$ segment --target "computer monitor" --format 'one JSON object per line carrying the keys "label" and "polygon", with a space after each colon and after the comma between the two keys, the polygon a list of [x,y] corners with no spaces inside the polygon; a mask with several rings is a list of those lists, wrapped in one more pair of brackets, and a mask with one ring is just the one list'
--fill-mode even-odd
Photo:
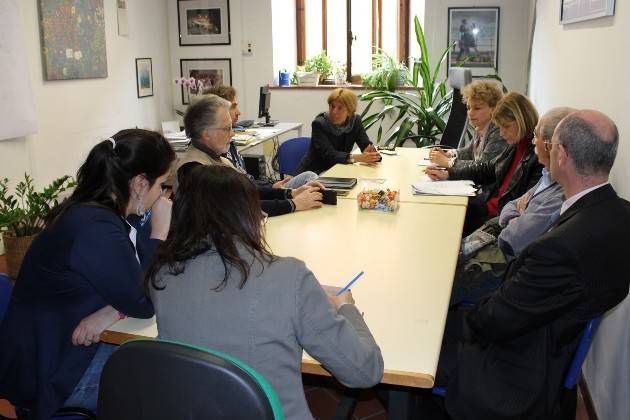
{"label": "computer monitor", "polygon": [[272,120],[270,118],[269,110],[270,106],[270,102],[271,92],[268,86],[261,86],[260,89],[259,104],[259,108],[258,117],[260,118],[265,117],[265,122],[260,125],[267,126],[275,126],[278,121]]}

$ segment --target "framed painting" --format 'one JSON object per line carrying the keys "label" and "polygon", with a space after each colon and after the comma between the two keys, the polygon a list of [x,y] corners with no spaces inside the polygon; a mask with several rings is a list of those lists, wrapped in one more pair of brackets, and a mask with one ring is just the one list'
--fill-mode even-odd
{"label": "framed painting", "polygon": [[40,32],[44,80],[58,80],[96,78],[102,78],[107,77],[107,67],[105,25],[103,0],[95,0],[78,2],[74,0],[38,0],[40,23]]}
{"label": "framed painting", "polygon": [[448,10],[448,45],[456,44],[449,54],[447,68],[460,64],[464,67],[471,69],[473,76],[484,76],[490,74],[495,74],[495,70],[498,66],[499,30],[500,7],[469,8],[451,7]]}
{"label": "framed painting", "polygon": [[[180,59],[180,64],[181,76],[187,78],[194,78],[202,81],[204,87],[220,85],[232,85],[231,62],[231,58],[204,58],[202,59]],[[182,86],[182,104],[187,105],[190,101],[190,91]]]}
{"label": "framed painting", "polygon": [[136,68],[137,90],[137,97],[140,98],[146,97],[153,96],[153,87],[152,64],[152,58],[136,58]]}
{"label": "framed painting", "polygon": [[178,12],[179,46],[204,45],[230,45],[230,29],[229,0],[178,0]]}
{"label": "framed painting", "polygon": [[615,11],[615,0],[561,0],[561,4],[560,23],[565,24],[573,23],[608,16],[613,16]]}

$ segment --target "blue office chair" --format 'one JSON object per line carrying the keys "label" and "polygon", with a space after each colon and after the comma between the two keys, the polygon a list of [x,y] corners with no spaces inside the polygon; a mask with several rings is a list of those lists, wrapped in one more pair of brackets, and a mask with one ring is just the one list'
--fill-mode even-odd
{"label": "blue office chair", "polygon": [[[588,320],[571,363],[564,382],[564,387],[567,389],[573,389],[576,385],[581,374],[582,366],[594,337],[595,334],[602,320],[602,316]],[[438,396],[445,397],[446,395],[446,387],[435,387],[431,390],[433,394]]]}
{"label": "blue office chair", "polygon": [[277,157],[280,175],[289,175],[293,176],[297,175],[297,169],[302,159],[308,150],[310,143],[310,137],[297,137],[285,141],[278,147]]}
{"label": "blue office chair", "polygon": [[159,420],[195,418],[284,420],[280,402],[268,382],[256,371],[241,361],[224,353],[171,340],[131,340],[122,345],[108,360],[101,375],[98,404],[98,418],[105,420]]}

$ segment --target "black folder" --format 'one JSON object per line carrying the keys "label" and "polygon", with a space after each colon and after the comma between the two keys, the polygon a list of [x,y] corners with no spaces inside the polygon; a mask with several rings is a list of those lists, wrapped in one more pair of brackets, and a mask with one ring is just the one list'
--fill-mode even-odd
{"label": "black folder", "polygon": [[349,178],[327,177],[320,177],[316,180],[320,182],[327,188],[336,189],[351,189],[355,186],[357,182],[357,178]]}

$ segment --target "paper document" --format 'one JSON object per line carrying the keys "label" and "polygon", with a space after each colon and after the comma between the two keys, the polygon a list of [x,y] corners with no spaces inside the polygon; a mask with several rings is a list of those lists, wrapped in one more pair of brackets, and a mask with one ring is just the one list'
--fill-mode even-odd
{"label": "paper document", "polygon": [[427,158],[422,158],[418,164],[420,166],[433,166],[434,164]]}
{"label": "paper document", "polygon": [[441,195],[466,196],[474,196],[476,193],[476,189],[473,182],[469,180],[441,181],[433,181],[425,175],[420,180],[412,185],[413,194]]}
{"label": "paper document", "polygon": [[183,140],[187,139],[187,138],[185,130],[182,131],[165,133],[164,135],[167,140],[179,140],[183,139]]}

